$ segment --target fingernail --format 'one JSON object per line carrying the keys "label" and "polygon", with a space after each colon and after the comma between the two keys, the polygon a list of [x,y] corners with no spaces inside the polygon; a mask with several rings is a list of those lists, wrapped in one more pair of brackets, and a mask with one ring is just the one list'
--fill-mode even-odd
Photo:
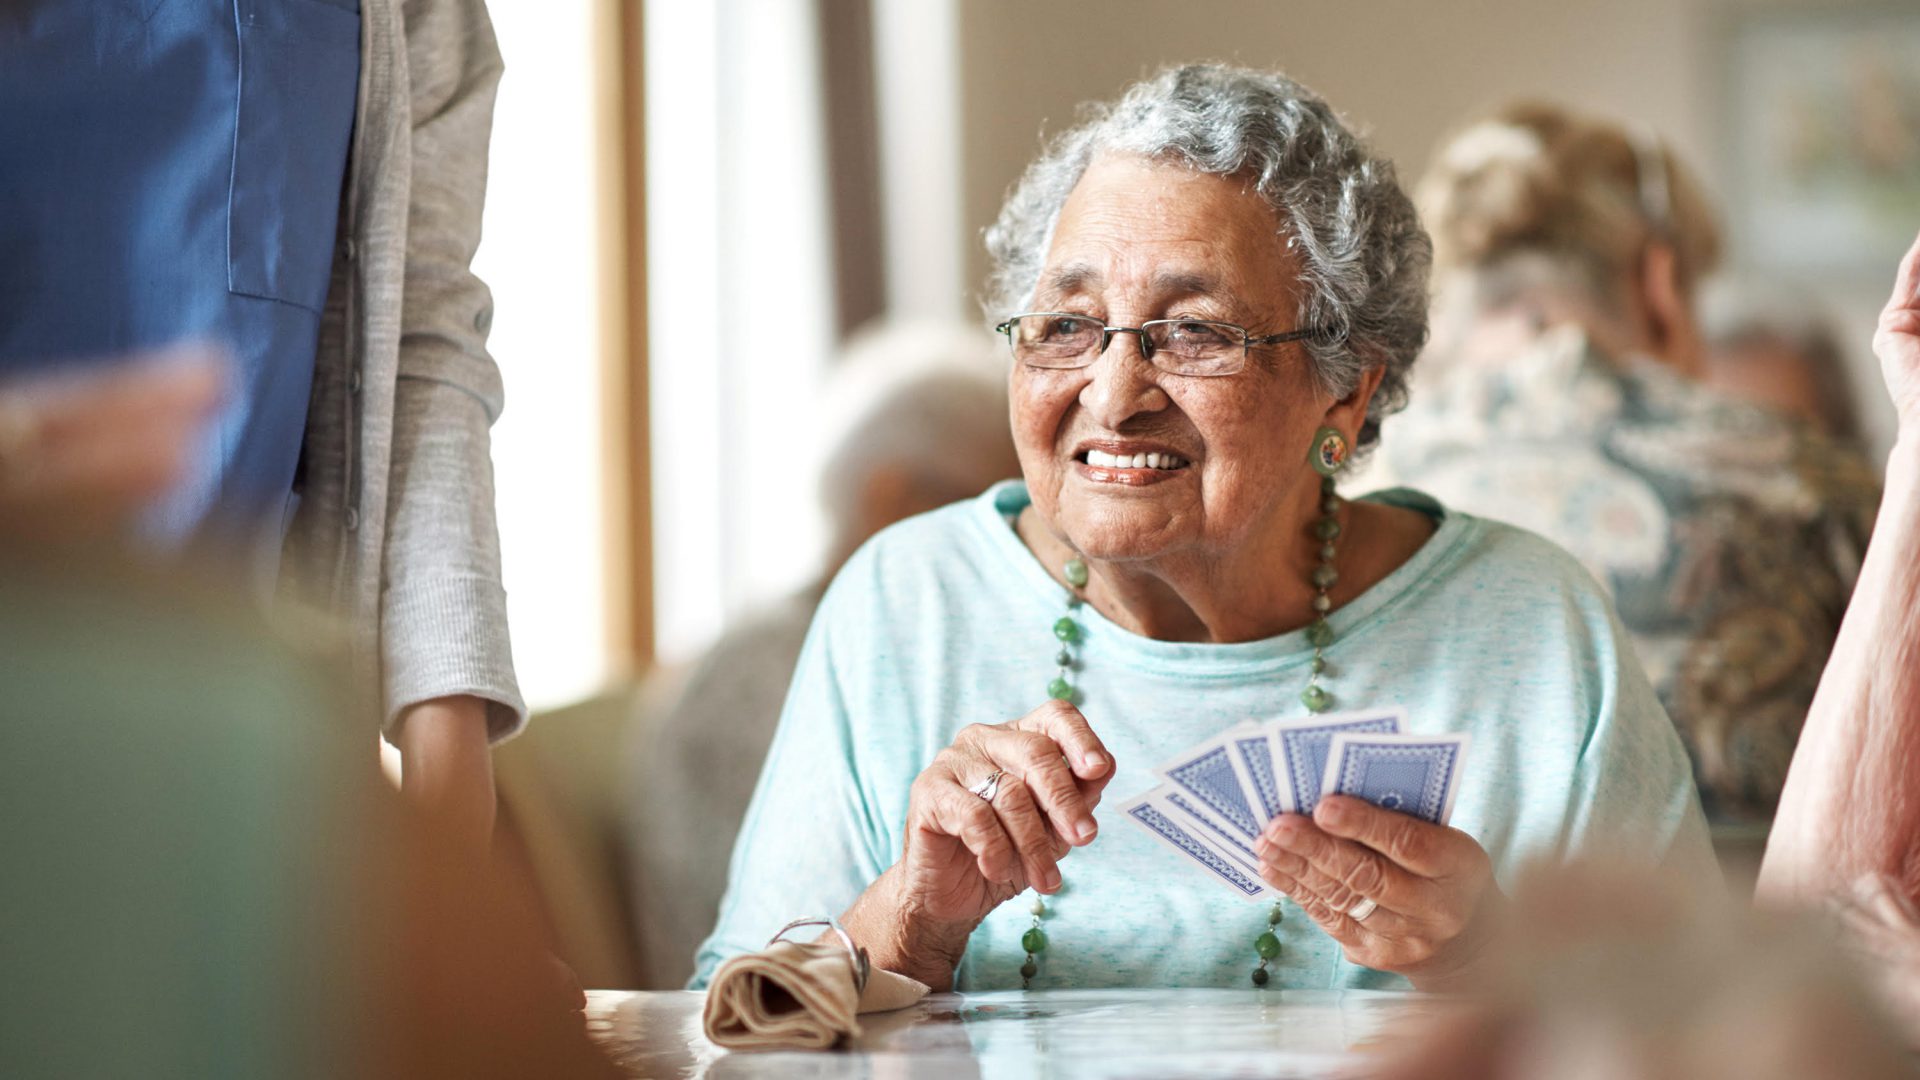
{"label": "fingernail", "polygon": [[1084,754],[1082,760],[1083,767],[1090,772],[1097,773],[1105,767],[1107,763],[1105,756],[1099,753],[1090,751]]}
{"label": "fingernail", "polygon": [[1264,855],[1271,849],[1272,845],[1264,833],[1255,839],[1253,847],[1254,852],[1258,855]]}
{"label": "fingernail", "polygon": [[1337,824],[1342,822],[1347,818],[1348,810],[1340,800],[1324,800],[1317,806],[1314,817],[1329,824]]}
{"label": "fingernail", "polygon": [[1046,890],[1050,892],[1055,891],[1059,889],[1062,881],[1061,874],[1057,868],[1049,868],[1046,873]]}
{"label": "fingernail", "polygon": [[1078,822],[1075,827],[1077,842],[1084,844],[1092,840],[1097,832],[1097,823],[1090,817]]}

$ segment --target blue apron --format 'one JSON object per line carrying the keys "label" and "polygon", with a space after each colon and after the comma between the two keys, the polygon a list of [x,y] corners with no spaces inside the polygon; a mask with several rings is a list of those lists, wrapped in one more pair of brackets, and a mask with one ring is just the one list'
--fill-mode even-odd
{"label": "blue apron", "polygon": [[264,555],[270,572],[288,513],[314,370],[320,316],[328,286],[358,86],[360,31],[358,0],[11,0],[0,7],[0,379],[93,363],[187,339],[221,343],[236,361],[232,399],[201,448],[189,479],[154,509],[143,535],[161,550],[242,544]]}

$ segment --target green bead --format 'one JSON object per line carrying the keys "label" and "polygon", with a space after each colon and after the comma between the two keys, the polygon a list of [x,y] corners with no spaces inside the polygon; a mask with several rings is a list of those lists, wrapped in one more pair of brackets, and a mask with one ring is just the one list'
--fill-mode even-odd
{"label": "green bead", "polygon": [[1330,624],[1323,618],[1318,618],[1307,628],[1307,640],[1316,648],[1324,648],[1332,644],[1335,638],[1334,632]]}
{"label": "green bead", "polygon": [[1073,692],[1071,684],[1064,677],[1056,677],[1049,682],[1047,690],[1049,697],[1056,700],[1066,701],[1071,699]]}
{"label": "green bead", "polygon": [[1311,575],[1311,581],[1316,588],[1323,589],[1331,588],[1338,580],[1338,573],[1332,565],[1322,565],[1315,568]]}
{"label": "green bead", "polygon": [[1283,921],[1283,910],[1279,904],[1275,904],[1270,911],[1268,915],[1268,921],[1270,926],[1277,925]]}
{"label": "green bead", "polygon": [[1326,543],[1321,547],[1319,555],[1322,562],[1332,562],[1336,556],[1337,552],[1336,546],[1331,543]]}
{"label": "green bead", "polygon": [[1325,711],[1331,703],[1331,696],[1324,690],[1316,685],[1311,685],[1303,691],[1300,699],[1302,703],[1310,712],[1317,713]]}
{"label": "green bead", "polygon": [[1253,969],[1251,976],[1253,984],[1257,987],[1263,987],[1267,985],[1269,979],[1269,975],[1265,967]]}
{"label": "green bead", "polygon": [[1023,979],[1030,980],[1036,976],[1038,971],[1037,963],[1029,958],[1020,968],[1020,973]]}
{"label": "green bead", "polygon": [[1270,930],[1263,933],[1256,939],[1255,946],[1257,952],[1263,960],[1272,960],[1278,957],[1281,951],[1281,944],[1276,934]]}
{"label": "green bead", "polygon": [[1067,561],[1063,568],[1064,575],[1068,583],[1075,588],[1082,588],[1087,585],[1089,578],[1087,567],[1082,560],[1075,558]]}
{"label": "green bead", "polygon": [[1069,667],[1072,663],[1073,658],[1071,652],[1063,647],[1056,655],[1055,660],[1057,666],[1063,668]]}
{"label": "green bead", "polygon": [[1024,951],[1030,954],[1038,954],[1044,952],[1047,946],[1047,939],[1045,933],[1037,927],[1033,927],[1023,933],[1021,940],[1021,946]]}
{"label": "green bead", "polygon": [[1315,674],[1321,674],[1326,670],[1327,664],[1323,657],[1315,655],[1310,662],[1311,671]]}
{"label": "green bead", "polygon": [[1331,494],[1324,496],[1321,506],[1322,512],[1328,515],[1332,515],[1337,513],[1340,505],[1339,499]]}
{"label": "green bead", "polygon": [[1321,489],[1323,494],[1330,495],[1334,494],[1336,487],[1336,483],[1335,478],[1328,476],[1323,476],[1321,482]]}
{"label": "green bead", "polygon": [[1329,597],[1323,593],[1315,596],[1312,601],[1312,606],[1316,613],[1323,615],[1329,612],[1331,608],[1331,601]]}
{"label": "green bead", "polygon": [[1073,642],[1077,640],[1079,633],[1079,629],[1076,623],[1069,617],[1063,616],[1053,625],[1053,632],[1058,639],[1064,642]]}
{"label": "green bead", "polygon": [[1337,539],[1341,533],[1341,528],[1339,522],[1330,516],[1317,521],[1315,525],[1315,535],[1323,541],[1331,541]]}

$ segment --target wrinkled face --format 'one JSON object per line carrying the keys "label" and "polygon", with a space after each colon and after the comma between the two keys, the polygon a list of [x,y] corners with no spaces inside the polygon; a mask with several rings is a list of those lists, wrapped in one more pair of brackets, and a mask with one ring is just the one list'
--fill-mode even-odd
{"label": "wrinkled face", "polygon": [[[1013,433],[1035,510],[1054,533],[1093,559],[1148,560],[1179,555],[1217,556],[1273,529],[1305,524],[1318,502],[1318,477],[1307,464],[1308,447],[1317,428],[1331,422],[1353,437],[1355,424],[1335,422],[1336,403],[1316,387],[1308,358],[1298,343],[1253,349],[1246,368],[1233,376],[1201,377],[1164,374],[1143,357],[1137,335],[1117,334],[1092,366],[1071,370],[1034,369],[1015,363],[1010,379]],[[1273,211],[1239,179],[1201,174],[1139,158],[1115,157],[1095,161],[1063,207],[1030,310],[1084,314],[1116,326],[1137,326],[1146,320],[1187,317],[1240,324],[1255,337],[1295,330],[1296,274]]]}

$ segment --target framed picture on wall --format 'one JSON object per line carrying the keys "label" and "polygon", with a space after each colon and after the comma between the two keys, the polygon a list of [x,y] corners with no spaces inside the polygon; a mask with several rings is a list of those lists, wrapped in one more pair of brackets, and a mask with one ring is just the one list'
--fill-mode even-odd
{"label": "framed picture on wall", "polygon": [[1730,210],[1737,257],[1754,268],[1806,272],[1875,270],[1893,264],[1910,243],[1920,220],[1920,2],[1897,7],[1733,8],[1725,18],[1723,134],[1727,144]]}

